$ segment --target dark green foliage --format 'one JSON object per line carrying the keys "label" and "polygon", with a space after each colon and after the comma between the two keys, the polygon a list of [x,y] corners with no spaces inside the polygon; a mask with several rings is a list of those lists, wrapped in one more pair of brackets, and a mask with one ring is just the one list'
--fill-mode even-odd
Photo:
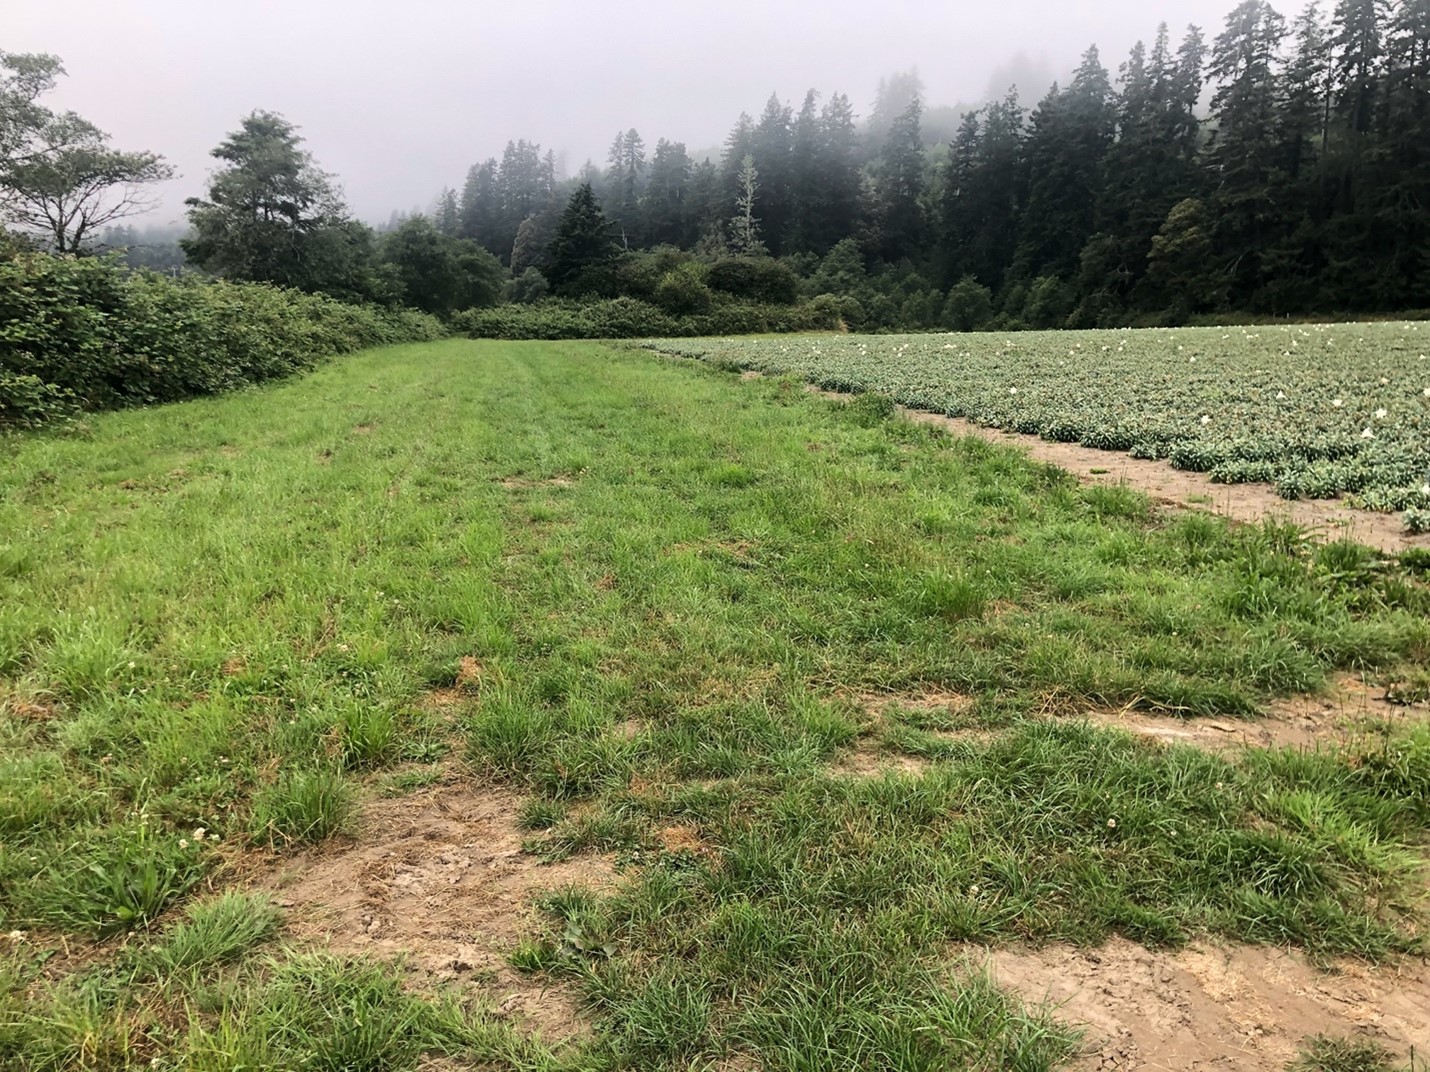
{"label": "dark green foliage", "polygon": [[150,404],[215,393],[288,375],[335,355],[377,345],[437,338],[445,334],[439,323],[420,313],[348,305],[323,297],[257,284],[174,279],[149,273],[128,274],[111,259],[73,260],[32,253],[0,261],[0,322],[7,326],[0,343],[0,427],[32,427],[69,412]]}
{"label": "dark green foliage", "polygon": [[414,217],[383,238],[380,253],[383,263],[390,267],[404,303],[425,312],[446,317],[459,310],[494,305],[500,295],[504,273],[499,261],[475,242],[446,234],[425,217]]}
{"label": "dark green foliage", "polygon": [[711,304],[705,311],[671,312],[661,305],[627,297],[591,301],[550,300],[529,305],[509,305],[460,313],[452,319],[453,330],[474,338],[533,339],[608,339],[726,335],[829,330],[838,328],[842,307],[827,300],[794,305],[768,305],[738,302]]}
{"label": "dark green foliage", "polygon": [[799,279],[788,266],[771,258],[753,257],[740,257],[721,260],[711,266],[707,279],[710,288],[747,301],[771,304],[792,304],[798,300]]}
{"label": "dark green foliage", "polygon": [[579,294],[582,278],[594,268],[603,267],[615,257],[616,247],[610,223],[597,201],[591,185],[587,182],[576,190],[563,213],[548,252],[550,266],[546,276],[560,294]]}
{"label": "dark green foliage", "polygon": [[294,125],[277,113],[254,111],[211,154],[223,164],[210,180],[208,199],[188,199],[191,235],[180,242],[190,262],[212,273],[237,281],[266,282],[348,300],[371,300],[391,297],[375,271],[372,230],[350,217],[331,176],[321,170],[305,149]]}

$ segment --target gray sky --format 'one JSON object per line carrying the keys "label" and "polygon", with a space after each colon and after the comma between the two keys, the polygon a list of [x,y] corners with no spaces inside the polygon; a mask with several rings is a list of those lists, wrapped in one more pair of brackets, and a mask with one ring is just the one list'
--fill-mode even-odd
{"label": "gray sky", "polygon": [[[1134,40],[1151,37],[1159,20],[1179,29],[1193,21],[1213,36],[1236,0],[875,0],[726,0],[720,3],[468,0],[0,0],[0,50],[58,53],[70,75],[48,102],[78,111],[114,135],[117,147],[160,151],[181,171],[151,222],[181,218],[183,197],[202,193],[212,147],[255,107],[281,112],[301,127],[320,165],[340,176],[352,209],[373,222],[395,209],[425,205],[443,185],[459,186],[470,163],[499,153],[509,138],[525,137],[564,153],[572,171],[589,156],[601,161],[615,131],[635,126],[652,147],[659,136],[685,141],[692,151],[718,144],[742,109],[757,114],[772,91],[797,105],[808,88],[848,93],[860,114],[867,114],[880,76],[917,66],[933,105],[981,100],[995,71],[1020,52],[1057,72],[1069,71],[1088,44],[1097,43],[1113,76]],[[1046,88],[1024,87],[1025,98]]]}

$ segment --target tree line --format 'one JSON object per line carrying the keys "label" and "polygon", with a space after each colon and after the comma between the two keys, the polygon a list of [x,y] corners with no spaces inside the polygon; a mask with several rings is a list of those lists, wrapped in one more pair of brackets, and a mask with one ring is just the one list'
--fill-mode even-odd
{"label": "tree line", "polygon": [[1195,25],[1175,40],[1164,24],[1111,74],[1093,46],[1065,85],[1056,85],[1029,110],[1014,89],[930,139],[919,82],[907,74],[884,84],[868,121],[861,126],[846,95],[808,92],[798,110],[774,96],[757,117],[741,114],[717,158],[694,160],[683,143],[660,137],[652,148],[634,128],[616,135],[603,168],[590,162],[574,178],[558,182],[553,155],[522,139],[471,169],[461,189],[443,190],[435,220],[443,232],[477,241],[518,275],[551,265],[551,240],[568,200],[587,187],[609,219],[620,251],[672,246],[709,258],[765,253],[788,261],[806,280],[844,287],[866,300],[866,315],[884,326],[931,327],[990,323],[1089,326],[1230,310],[1278,314],[1407,310],[1430,305],[1430,0],[1339,0],[1329,11],[1314,1],[1290,22],[1265,0],[1244,0],[1210,41]]}
{"label": "tree line", "polygon": [[[443,316],[504,301],[634,297],[675,313],[700,311],[723,295],[767,304],[834,294],[845,322],[870,329],[1097,326],[1176,321],[1221,312],[1288,314],[1409,311],[1430,306],[1430,0],[1337,0],[1328,11],[1316,0],[1290,22],[1266,0],[1243,0],[1211,39],[1193,25],[1175,39],[1164,24],[1110,73],[1094,45],[1068,80],[1028,108],[1016,90],[975,110],[928,109],[916,73],[882,82],[870,116],[860,118],[847,95],[807,92],[798,108],[773,95],[758,116],[741,114],[719,151],[699,158],[678,141],[619,131],[604,161],[564,177],[553,152],[522,138],[471,168],[460,188],[444,188],[431,208],[379,232],[352,217],[335,179],[314,162],[293,124],[275,113],[255,111],[213,151],[219,164],[205,196],[188,201],[189,232],[180,243],[189,265],[226,278],[269,282],[356,302],[403,303]],[[90,249],[100,229],[145,207],[144,188],[172,173],[160,156],[112,150],[105,135],[73,113],[53,113],[38,101],[63,71],[54,57],[0,53],[0,213],[62,253]]]}

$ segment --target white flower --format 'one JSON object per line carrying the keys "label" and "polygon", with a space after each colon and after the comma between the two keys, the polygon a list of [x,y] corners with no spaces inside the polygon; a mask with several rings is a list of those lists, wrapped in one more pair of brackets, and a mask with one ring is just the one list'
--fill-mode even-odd
{"label": "white flower", "polygon": [[1009,389],[1010,395],[1018,395],[1018,390],[1015,386]]}
{"label": "white flower", "polygon": [[1208,415],[1204,415],[1200,418],[1200,422],[1203,426],[1208,425],[1211,421],[1211,417]]}
{"label": "white flower", "polygon": [[1287,396],[1283,391],[1279,391],[1276,396],[1277,400],[1285,400]]}
{"label": "white flower", "polygon": [[1332,406],[1335,408],[1342,408],[1344,405],[1344,400],[1339,398],[1332,401]]}
{"label": "white flower", "polygon": [[1424,484],[1423,484],[1420,490],[1423,495],[1430,496],[1430,481],[1428,481]]}
{"label": "white flower", "polygon": [[200,827],[195,829],[193,837],[196,842],[200,842],[204,840],[207,834],[207,832],[205,828]]}
{"label": "white flower", "polygon": [[10,941],[18,943],[24,941],[26,936],[25,931],[16,929],[10,931],[7,936]]}
{"label": "white flower", "polygon": [[1110,818],[1107,822],[1107,827],[1110,829],[1115,829],[1117,825],[1115,818]]}
{"label": "white flower", "polygon": [[181,838],[178,844],[181,849],[186,849],[189,845],[189,841],[185,838]]}
{"label": "white flower", "polygon": [[1423,388],[1422,395],[1425,397],[1430,398],[1430,387]]}
{"label": "white flower", "polygon": [[1365,428],[1361,434],[1362,439],[1370,440],[1375,438],[1375,433],[1369,428]]}
{"label": "white flower", "polygon": [[1196,363],[1197,359],[1195,356],[1189,359],[1189,363]]}
{"label": "white flower", "polygon": [[1388,410],[1384,408],[1380,408],[1376,410],[1375,415],[1377,419],[1385,419],[1388,415]]}

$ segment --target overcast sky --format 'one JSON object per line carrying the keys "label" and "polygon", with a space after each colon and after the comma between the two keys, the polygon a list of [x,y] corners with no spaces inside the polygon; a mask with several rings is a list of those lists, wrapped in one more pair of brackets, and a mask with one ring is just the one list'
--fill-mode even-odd
{"label": "overcast sky", "polygon": [[757,114],[772,91],[797,105],[807,88],[845,92],[866,115],[881,75],[917,66],[932,105],[981,101],[995,73],[1020,54],[1057,75],[1071,69],[1086,46],[1097,42],[1113,75],[1132,43],[1166,20],[1175,31],[1193,21],[1213,35],[1236,0],[873,0],[724,0],[720,3],[681,3],[676,0],[555,0],[501,3],[474,0],[0,0],[0,50],[60,54],[69,73],[50,105],[76,110],[114,135],[116,147],[160,151],[181,171],[151,222],[181,218],[183,197],[202,193],[212,147],[255,107],[278,111],[300,126],[319,163],[340,177],[353,211],[376,223],[395,209],[425,205],[443,185],[459,186],[470,163],[499,153],[509,138],[525,137],[563,153],[573,171],[589,156],[602,160],[615,131],[635,126],[652,147],[659,136],[685,141],[692,152],[718,144],[742,109]]}

